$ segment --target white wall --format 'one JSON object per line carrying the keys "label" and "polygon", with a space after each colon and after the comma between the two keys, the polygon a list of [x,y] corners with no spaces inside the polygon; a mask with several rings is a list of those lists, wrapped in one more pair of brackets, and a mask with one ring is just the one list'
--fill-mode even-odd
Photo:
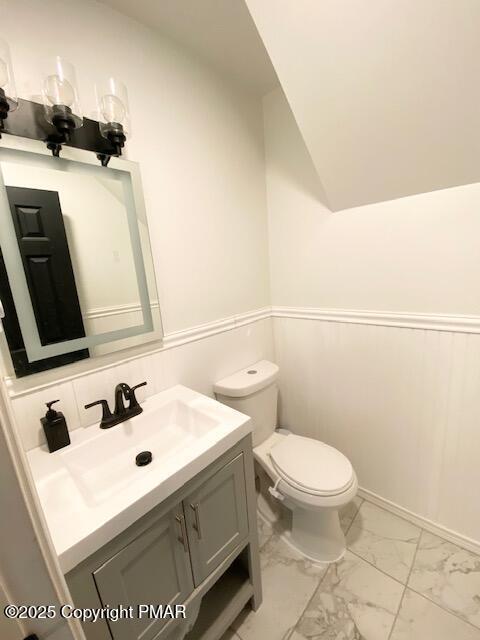
{"label": "white wall", "polygon": [[320,203],[323,195],[301,137],[281,92],[276,90],[264,99],[272,297],[274,308],[285,307],[274,320],[276,356],[281,371],[280,394],[280,422],[297,433],[318,438],[339,448],[352,460],[362,487],[416,514],[480,542],[480,512],[475,507],[480,479],[480,335],[327,321],[331,309],[396,312],[480,315],[478,240],[480,232],[480,185],[473,185],[332,213]]}
{"label": "white wall", "polygon": [[477,240],[480,236],[480,183],[423,194],[332,213],[322,203],[322,189],[293,117],[280,89],[264,98],[270,243],[272,301],[273,305],[427,313],[480,315],[480,296],[478,292],[480,265]]}
{"label": "white wall", "polygon": [[267,240],[263,162],[263,131],[261,105],[258,99],[232,87],[197,59],[145,27],[96,2],[67,0],[6,0],[0,30],[10,42],[20,97],[30,98],[40,93],[42,59],[49,54],[61,54],[75,64],[84,112],[90,116],[95,109],[94,82],[108,75],[116,75],[124,81],[129,91],[133,134],[127,145],[129,158],[140,162],[165,331],[167,333],[261,307],[268,303],[268,263],[265,249]]}

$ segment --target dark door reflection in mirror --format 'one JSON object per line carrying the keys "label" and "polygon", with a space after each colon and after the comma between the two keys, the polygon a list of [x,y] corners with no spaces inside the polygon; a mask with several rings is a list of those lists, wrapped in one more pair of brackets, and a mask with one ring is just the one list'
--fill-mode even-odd
{"label": "dark door reflection in mirror", "polygon": [[[85,336],[85,332],[59,197],[57,192],[44,190],[15,187],[7,187],[7,194],[36,321],[42,346]],[[22,376],[56,367],[90,357],[89,350],[85,349],[35,362],[29,362],[26,352],[4,265],[2,259],[1,294],[5,310],[5,332],[16,375]]]}

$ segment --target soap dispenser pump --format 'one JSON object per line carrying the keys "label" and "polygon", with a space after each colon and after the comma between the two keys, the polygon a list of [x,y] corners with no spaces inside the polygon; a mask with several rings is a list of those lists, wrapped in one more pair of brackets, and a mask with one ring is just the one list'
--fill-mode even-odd
{"label": "soap dispenser pump", "polygon": [[53,404],[59,402],[59,399],[45,403],[48,409],[45,416],[41,420],[47,441],[50,454],[70,444],[70,439],[66,421],[63,413],[51,408]]}

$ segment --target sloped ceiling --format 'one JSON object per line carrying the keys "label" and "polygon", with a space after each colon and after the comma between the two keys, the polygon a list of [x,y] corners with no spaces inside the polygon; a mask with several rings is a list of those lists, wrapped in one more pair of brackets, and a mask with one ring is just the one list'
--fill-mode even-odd
{"label": "sloped ceiling", "polygon": [[169,37],[190,49],[218,71],[254,94],[263,95],[278,86],[278,80],[268,55],[249,12],[243,0],[135,0],[100,0],[105,4]]}
{"label": "sloped ceiling", "polygon": [[480,181],[480,0],[245,0],[275,68],[333,210],[337,210],[463,184]]}

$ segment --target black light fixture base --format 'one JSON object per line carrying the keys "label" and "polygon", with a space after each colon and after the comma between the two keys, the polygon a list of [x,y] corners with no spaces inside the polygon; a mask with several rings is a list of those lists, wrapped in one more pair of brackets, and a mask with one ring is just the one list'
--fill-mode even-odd
{"label": "black light fixture base", "polygon": [[1,134],[4,129],[4,122],[7,118],[10,110],[10,105],[7,99],[4,89],[0,88],[0,140],[1,138]]}
{"label": "black light fixture base", "polygon": [[46,140],[47,147],[52,153],[53,157],[60,157],[60,153],[62,149],[62,144],[70,142],[74,131],[76,127],[76,123],[72,111],[70,107],[62,105],[56,105],[51,108],[51,122],[57,132],[53,135],[50,135]]}
{"label": "black light fixture base", "polygon": [[10,110],[10,105],[7,99],[6,94],[4,89],[0,88],[0,120],[4,120],[7,118],[9,110]]}
{"label": "black light fixture base", "polygon": [[107,167],[109,163],[112,156],[107,154],[97,154],[97,159],[102,163],[100,164],[104,167]]}
{"label": "black light fixture base", "polygon": [[107,124],[105,128],[105,133],[107,138],[114,148],[116,153],[114,155],[118,156],[122,156],[122,150],[125,145],[126,140],[126,136],[124,130],[123,125],[119,123],[112,122]]}
{"label": "black light fixture base", "polygon": [[62,149],[62,145],[58,142],[50,140],[49,142],[47,139],[47,148],[51,151],[53,156],[56,157],[60,157],[60,153]]}
{"label": "black light fixture base", "polygon": [[[64,146],[93,152],[97,155],[110,157],[119,155],[119,149],[107,137],[105,129],[106,125],[88,118],[83,118],[83,126],[71,130],[68,126],[69,136],[68,142],[52,123],[53,114],[47,119],[45,115],[45,105],[35,102],[18,98],[18,109],[12,109],[9,104],[8,118],[4,118],[3,130],[0,123],[0,133],[41,141],[58,157]],[[73,115],[75,128],[77,124]]]}
{"label": "black light fixture base", "polygon": [[75,120],[71,108],[63,105],[56,105],[52,107],[52,122],[63,142],[69,142],[71,138],[72,133],[76,127]]}
{"label": "black light fixture base", "polygon": [[7,101],[8,100],[4,99],[0,96],[0,119],[2,122],[7,119],[9,110],[10,110],[10,106]]}
{"label": "black light fixture base", "polygon": [[97,159],[100,160],[102,166],[107,167],[112,156],[119,157],[122,155],[122,150],[125,145],[126,137],[124,130],[123,125],[119,123],[111,122],[111,123],[100,125],[103,134],[113,148],[113,152],[109,154],[105,154],[103,153],[97,154]]}

